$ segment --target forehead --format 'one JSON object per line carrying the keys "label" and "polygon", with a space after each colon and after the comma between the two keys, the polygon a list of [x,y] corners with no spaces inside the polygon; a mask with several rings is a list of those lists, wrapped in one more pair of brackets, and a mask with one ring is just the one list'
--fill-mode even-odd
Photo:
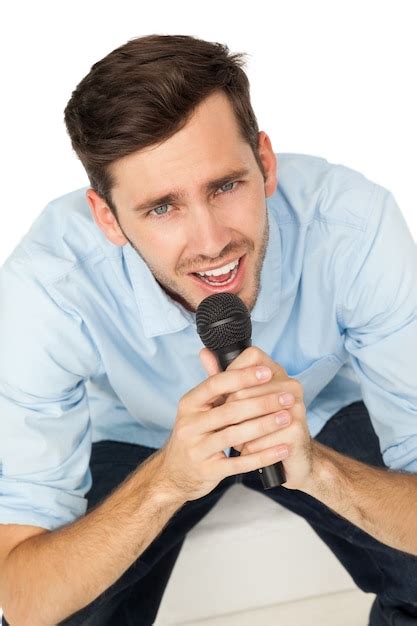
{"label": "forehead", "polygon": [[250,147],[240,136],[237,121],[232,107],[227,97],[222,93],[215,93],[202,102],[184,127],[167,140],[157,145],[149,147],[127,156],[113,164],[112,172],[115,179],[114,196],[119,196],[124,206],[127,202],[138,201],[142,198],[175,187],[202,185],[212,178],[220,177],[230,169],[247,168],[253,165],[253,155]]}

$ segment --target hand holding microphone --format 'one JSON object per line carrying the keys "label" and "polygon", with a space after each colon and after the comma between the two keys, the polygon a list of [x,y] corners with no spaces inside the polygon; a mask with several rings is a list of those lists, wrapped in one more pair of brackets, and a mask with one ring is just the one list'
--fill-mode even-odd
{"label": "hand holding microphone", "polygon": [[[251,336],[252,330],[249,312],[241,299],[234,294],[227,292],[220,292],[205,298],[200,304],[196,312],[197,330],[203,343],[215,356],[220,369],[224,370],[247,348],[251,346]],[[286,483],[286,476],[283,463],[280,461],[258,470],[260,472],[264,489],[268,489]],[[269,399],[266,395],[266,408],[274,408],[278,399],[274,397]],[[273,417],[285,416],[285,411]],[[279,405],[277,410],[282,409],[283,405]],[[263,393],[261,388],[258,393]],[[237,449],[237,445],[231,445]]]}
{"label": "hand holding microphone", "polygon": [[[235,305],[237,299],[244,308],[238,314],[227,306],[220,311],[220,318],[208,321],[218,330],[221,338],[227,325],[232,324],[232,342],[226,329],[226,348],[220,355],[206,347],[199,354],[209,377],[181,397],[171,437],[157,453],[160,459],[159,474],[161,486],[185,501],[198,499],[209,493],[226,477],[258,470],[265,489],[282,484],[289,489],[313,490],[315,486],[315,473],[326,447],[311,439],[307,424],[302,385],[295,379],[289,377],[284,370],[259,348],[250,346],[251,324],[242,337],[241,331],[236,335],[236,325],[247,324],[249,315],[243,302],[233,294],[222,292],[204,299],[197,310],[197,324],[202,340],[207,330],[207,315],[200,316],[201,306],[215,296],[231,296]],[[291,392],[295,399],[286,412],[279,399],[283,392]],[[275,416],[284,412],[290,417],[289,424],[279,426]],[[224,450],[231,447],[241,452],[240,457],[227,457]],[[269,378],[258,378],[260,365],[269,367]],[[281,459],[285,458],[285,472]],[[282,453],[287,449],[288,455]]]}
{"label": "hand holding microphone", "polygon": [[224,478],[271,465],[277,460],[276,446],[268,446],[254,453],[232,458],[227,457],[224,450],[258,438],[279,428],[275,420],[275,414],[279,407],[277,396],[251,398],[218,404],[226,396],[247,389],[263,385],[265,380],[257,378],[258,366],[253,366],[221,372],[211,376],[182,396],[171,435],[166,443],[158,452],[160,461],[158,475],[161,488],[183,501],[195,500],[211,492]]}

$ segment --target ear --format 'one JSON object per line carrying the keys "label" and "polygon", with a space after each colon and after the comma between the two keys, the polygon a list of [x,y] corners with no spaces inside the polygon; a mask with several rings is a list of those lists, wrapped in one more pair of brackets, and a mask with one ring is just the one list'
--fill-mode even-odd
{"label": "ear", "polygon": [[86,192],[86,198],[90,208],[93,217],[97,225],[110,242],[118,246],[124,245],[129,242],[123,234],[120,228],[117,220],[115,216],[104,200],[90,187]]}
{"label": "ear", "polygon": [[277,167],[277,161],[269,136],[264,131],[260,131],[258,137],[258,154],[263,165],[266,177],[264,184],[266,197],[272,196],[275,192],[278,184]]}

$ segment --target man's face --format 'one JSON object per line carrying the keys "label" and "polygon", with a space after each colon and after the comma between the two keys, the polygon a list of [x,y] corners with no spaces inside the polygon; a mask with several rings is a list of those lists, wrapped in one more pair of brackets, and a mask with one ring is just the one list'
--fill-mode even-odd
{"label": "man's face", "polygon": [[[110,240],[120,245],[128,241],[148,266],[161,287],[173,298],[193,312],[205,297],[219,291],[229,291],[237,294],[251,311],[255,304],[260,286],[260,274],[268,240],[268,222],[265,198],[273,193],[276,187],[276,160],[267,135],[260,133],[260,154],[267,178],[265,182],[249,145],[240,138],[233,110],[226,96],[218,92],[208,97],[197,109],[185,126],[162,144],[141,150],[115,162],[111,168],[116,182],[112,190],[112,199],[118,211],[118,221],[110,228],[108,214],[104,227],[97,200],[88,195],[97,222]],[[194,273],[221,267],[240,258],[238,268],[218,277],[227,279],[210,286],[206,281],[216,282],[216,277],[198,278]],[[177,194],[177,198],[161,199],[168,194]],[[230,173],[244,170],[244,174],[238,175]],[[141,210],[133,210],[140,205]]]}

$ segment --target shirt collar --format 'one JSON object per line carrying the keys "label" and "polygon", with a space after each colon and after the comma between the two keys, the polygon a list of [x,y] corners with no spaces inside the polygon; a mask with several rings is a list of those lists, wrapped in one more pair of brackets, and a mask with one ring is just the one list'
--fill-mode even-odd
{"label": "shirt collar", "polygon": [[[161,287],[146,264],[129,243],[122,248],[125,261],[129,274],[145,335],[148,338],[181,331],[190,325],[196,326],[196,315],[171,298]],[[260,289],[256,303],[251,313],[251,321],[267,322],[278,312],[281,288],[281,241],[279,227],[276,216],[270,209],[267,198],[267,205],[269,221],[269,237],[261,275]]]}

